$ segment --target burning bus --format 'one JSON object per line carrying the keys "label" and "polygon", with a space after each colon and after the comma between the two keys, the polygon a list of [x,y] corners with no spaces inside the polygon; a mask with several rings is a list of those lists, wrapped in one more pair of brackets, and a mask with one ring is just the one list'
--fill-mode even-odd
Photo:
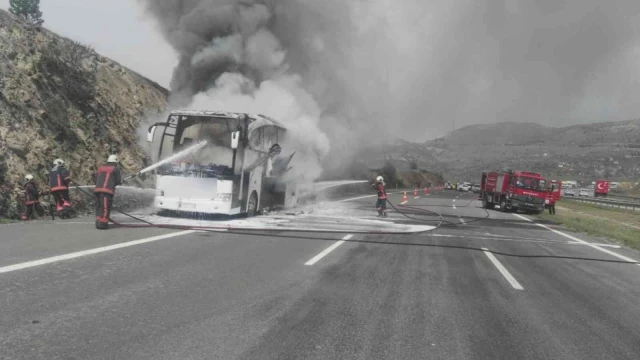
{"label": "burning bus", "polygon": [[285,140],[286,128],[275,120],[263,115],[215,111],[186,111],[172,111],[165,122],[159,122],[149,126],[147,139],[150,146],[151,161],[161,164],[154,170],[156,189],[154,203],[157,209],[179,212],[232,215],[245,214],[252,216],[264,210],[294,206],[296,202],[295,182],[286,180],[285,175],[294,154],[284,155],[281,147]]}

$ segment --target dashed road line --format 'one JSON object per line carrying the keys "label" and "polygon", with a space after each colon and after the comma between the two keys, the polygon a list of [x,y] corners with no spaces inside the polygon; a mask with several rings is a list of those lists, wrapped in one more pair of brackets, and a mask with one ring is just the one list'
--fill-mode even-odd
{"label": "dashed road line", "polygon": [[413,198],[415,199],[419,199],[421,197],[417,196],[415,197]]}
{"label": "dashed road line", "polygon": [[353,235],[350,234],[343,237],[343,238],[332,245],[305,263],[305,265],[309,266],[313,265],[320,260],[329,253],[334,250],[345,242],[345,241],[350,239]]}
{"label": "dashed road line", "polygon": [[505,278],[511,285],[514,289],[519,290],[525,290],[520,284],[502,264],[498,260],[487,248],[481,248],[485,254],[498,270]]}
{"label": "dashed road line", "polygon": [[462,217],[459,217],[460,222],[464,225],[468,225],[467,224],[465,221]]}
{"label": "dashed road line", "polygon": [[636,260],[617,253],[607,249],[603,248],[599,245],[588,242],[573,236],[551,228],[543,224],[538,223],[524,216],[517,214],[511,214],[524,220],[531,222],[540,227],[544,228],[557,234],[575,241],[575,242],[583,244],[595,249],[613,256],[631,263],[636,263],[636,265],[640,266],[640,262]]}
{"label": "dashed road line", "polygon": [[197,230],[187,230],[185,231],[177,232],[151,237],[102,247],[66,254],[42,259],[1,267],[0,268],[0,273],[6,273],[38,266],[72,259],[118,249],[170,238],[189,234],[197,232]]}

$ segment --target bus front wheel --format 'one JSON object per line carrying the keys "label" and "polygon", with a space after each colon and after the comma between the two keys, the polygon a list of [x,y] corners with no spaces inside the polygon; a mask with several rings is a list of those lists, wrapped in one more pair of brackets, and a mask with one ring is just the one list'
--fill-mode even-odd
{"label": "bus front wheel", "polygon": [[255,191],[251,193],[249,200],[247,204],[247,217],[251,217],[255,216],[257,212],[258,200],[257,194]]}

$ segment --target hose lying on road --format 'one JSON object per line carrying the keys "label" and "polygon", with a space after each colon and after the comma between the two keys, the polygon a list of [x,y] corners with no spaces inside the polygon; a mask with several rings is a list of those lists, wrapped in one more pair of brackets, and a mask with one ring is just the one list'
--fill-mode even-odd
{"label": "hose lying on road", "polygon": [[[387,199],[387,203],[400,214],[412,220],[426,222],[439,222],[436,228],[447,226],[455,226],[453,227],[461,226],[462,224],[444,220],[442,214],[429,210],[421,208],[424,207],[430,207],[443,206],[441,205],[413,205],[409,206],[405,205],[397,205],[400,207],[412,210],[414,211],[414,214],[420,214],[422,213],[431,214],[439,217],[439,220],[433,220],[421,219],[409,216],[404,212],[398,209],[391,201]],[[490,217],[490,213],[486,209],[482,208],[486,213],[484,217],[471,220],[464,222],[467,224],[479,221],[484,220]],[[475,200],[471,200],[468,204],[458,207],[467,207]]]}
{"label": "hose lying on road", "polygon": [[[412,233],[402,232],[380,231],[350,231],[342,230],[328,231],[283,229],[265,228],[251,228],[252,231],[242,231],[228,227],[216,226],[188,226],[168,224],[155,224],[122,211],[113,209],[121,214],[143,223],[144,224],[126,224],[117,222],[110,218],[109,220],[118,226],[128,228],[159,228],[181,230],[193,230],[207,232],[216,232],[223,231],[227,234],[259,236],[312,240],[331,241],[335,241],[336,238],[311,237],[296,235],[273,234],[269,232],[321,233],[343,233],[375,235],[407,235],[432,231],[444,226],[443,224],[450,224],[454,226],[462,225],[444,220],[441,214],[429,210],[417,209],[429,214],[438,216],[440,220],[431,220],[415,218],[410,216],[399,210],[389,201],[388,201],[392,208],[396,209],[402,215],[410,219],[423,222],[440,222],[433,229]],[[477,251],[484,252],[488,251],[494,254],[512,257],[530,258],[566,259],[624,264],[640,264],[639,262],[633,262],[592,258],[586,258],[566,256],[544,255],[524,255],[499,252],[475,247],[437,244],[409,243],[396,242],[373,240],[365,240],[349,239],[350,242],[413,246],[446,248]],[[91,198],[96,199],[93,195],[80,188],[76,185],[80,191]],[[489,217],[489,212],[485,209],[486,214],[485,218],[476,219],[476,221],[482,220]]]}
{"label": "hose lying on road", "polygon": [[[140,224],[130,224],[119,222],[111,218],[108,219],[117,226],[127,228],[158,228],[180,230],[187,230],[208,231],[213,232],[224,231],[228,233],[244,235],[255,235],[280,236],[272,234],[263,234],[257,233],[258,231],[265,232],[285,232],[308,233],[345,233],[356,234],[379,235],[404,235],[422,233],[435,230],[441,226],[442,222],[445,222],[440,214],[441,222],[431,229],[413,232],[396,231],[356,230],[325,230],[303,229],[279,229],[266,227],[262,228],[253,227],[249,228],[235,228],[224,226],[200,226],[153,223],[125,212],[117,209],[112,209],[119,213],[142,223]],[[74,185],[79,191],[97,201],[95,196],[83,189],[78,185]],[[434,222],[431,220],[419,219],[415,218],[415,220],[425,222]],[[430,211],[425,211],[427,212],[437,214]]]}

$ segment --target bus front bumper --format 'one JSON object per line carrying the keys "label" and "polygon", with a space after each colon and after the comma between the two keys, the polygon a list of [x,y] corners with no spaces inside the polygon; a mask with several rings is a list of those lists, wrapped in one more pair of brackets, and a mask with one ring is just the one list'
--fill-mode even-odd
{"label": "bus front bumper", "polygon": [[240,207],[232,209],[230,201],[225,202],[221,201],[204,199],[193,199],[177,198],[161,196],[155,196],[154,203],[155,207],[159,209],[182,212],[191,212],[213,214],[235,215],[240,213]]}

